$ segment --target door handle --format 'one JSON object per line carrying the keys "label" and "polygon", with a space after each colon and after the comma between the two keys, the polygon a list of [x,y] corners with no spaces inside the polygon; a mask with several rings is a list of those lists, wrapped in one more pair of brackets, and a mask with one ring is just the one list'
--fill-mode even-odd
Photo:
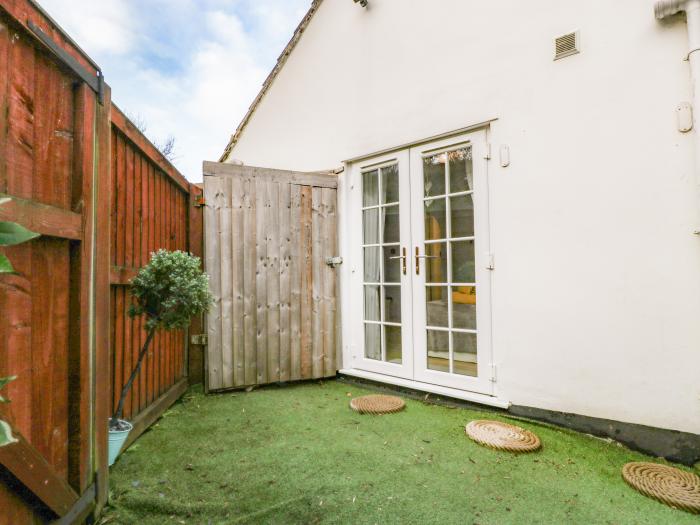
{"label": "door handle", "polygon": [[407,260],[406,247],[402,248],[402,255],[398,256],[393,256],[388,259],[392,260],[401,259],[402,261],[402,269],[403,275],[406,275],[407,271]]}
{"label": "door handle", "polygon": [[420,247],[416,247],[415,250],[415,259],[416,275],[419,275],[420,267],[420,259],[438,259],[443,258],[439,255],[420,255],[419,248]]}

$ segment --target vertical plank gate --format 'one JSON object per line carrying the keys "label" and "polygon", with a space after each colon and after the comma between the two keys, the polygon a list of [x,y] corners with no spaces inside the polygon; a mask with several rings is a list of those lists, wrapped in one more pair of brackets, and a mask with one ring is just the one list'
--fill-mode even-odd
{"label": "vertical plank gate", "polygon": [[293,172],[206,162],[204,167],[205,227],[205,266],[210,276],[215,302],[207,317],[208,346],[205,378],[207,390],[220,390],[272,383],[329,377],[336,374],[337,295],[336,270],[326,263],[326,259],[337,255],[337,178],[334,174]]}

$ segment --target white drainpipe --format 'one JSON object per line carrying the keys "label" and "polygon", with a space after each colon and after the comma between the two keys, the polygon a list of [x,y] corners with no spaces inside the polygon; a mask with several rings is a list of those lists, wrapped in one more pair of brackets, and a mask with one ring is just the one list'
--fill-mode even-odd
{"label": "white drainpipe", "polygon": [[[692,86],[693,130],[695,145],[696,181],[700,185],[700,130],[698,126],[698,118],[700,114],[700,0],[665,0],[655,3],[655,14],[657,19],[661,20],[681,12],[686,13],[689,47],[687,58],[690,68],[691,82]],[[697,224],[694,234],[700,234],[700,224]]]}

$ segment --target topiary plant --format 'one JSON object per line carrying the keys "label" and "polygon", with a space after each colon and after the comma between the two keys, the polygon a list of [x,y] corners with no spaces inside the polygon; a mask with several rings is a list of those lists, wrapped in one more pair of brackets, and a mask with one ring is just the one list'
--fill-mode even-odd
{"label": "topiary plant", "polygon": [[[39,236],[40,235],[27,229],[15,223],[0,221],[0,246],[11,246],[26,242]],[[10,425],[6,422],[0,419],[0,447],[16,442],[16,440],[12,435]],[[5,255],[0,253],[0,274],[14,273],[14,269],[9,260]],[[10,377],[0,377],[0,389],[1,389],[16,378],[14,375]],[[10,202],[11,198],[0,198],[0,205]],[[0,395],[0,403],[9,403],[8,399]]]}
{"label": "topiary plant", "polygon": [[124,401],[141,367],[144,358],[155,334],[158,329],[170,330],[187,327],[192,317],[206,312],[213,301],[209,288],[209,278],[200,268],[201,262],[199,258],[181,251],[169,251],[161,249],[151,255],[151,261],[142,268],[132,281],[130,291],[135,301],[129,311],[130,318],[146,315],[147,337],[141,350],[136,364],[128,380],[123,386],[116,410],[110,421],[110,430],[124,430],[120,422],[123,412]]}

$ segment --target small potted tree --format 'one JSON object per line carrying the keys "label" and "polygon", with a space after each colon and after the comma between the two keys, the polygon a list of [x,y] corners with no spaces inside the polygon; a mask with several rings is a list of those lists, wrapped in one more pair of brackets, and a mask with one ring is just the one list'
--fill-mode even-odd
{"label": "small potted tree", "polygon": [[188,326],[192,317],[206,312],[212,301],[207,274],[201,271],[199,258],[181,251],[160,250],[152,254],[150,262],[140,270],[131,283],[130,291],[134,301],[129,311],[130,317],[146,316],[147,335],[137,361],[128,380],[124,385],[115,411],[109,422],[109,465],[113,464],[133,427],[129,422],[122,419],[124,402],[140,370],[156,331],[160,329],[169,330],[184,328]]}

